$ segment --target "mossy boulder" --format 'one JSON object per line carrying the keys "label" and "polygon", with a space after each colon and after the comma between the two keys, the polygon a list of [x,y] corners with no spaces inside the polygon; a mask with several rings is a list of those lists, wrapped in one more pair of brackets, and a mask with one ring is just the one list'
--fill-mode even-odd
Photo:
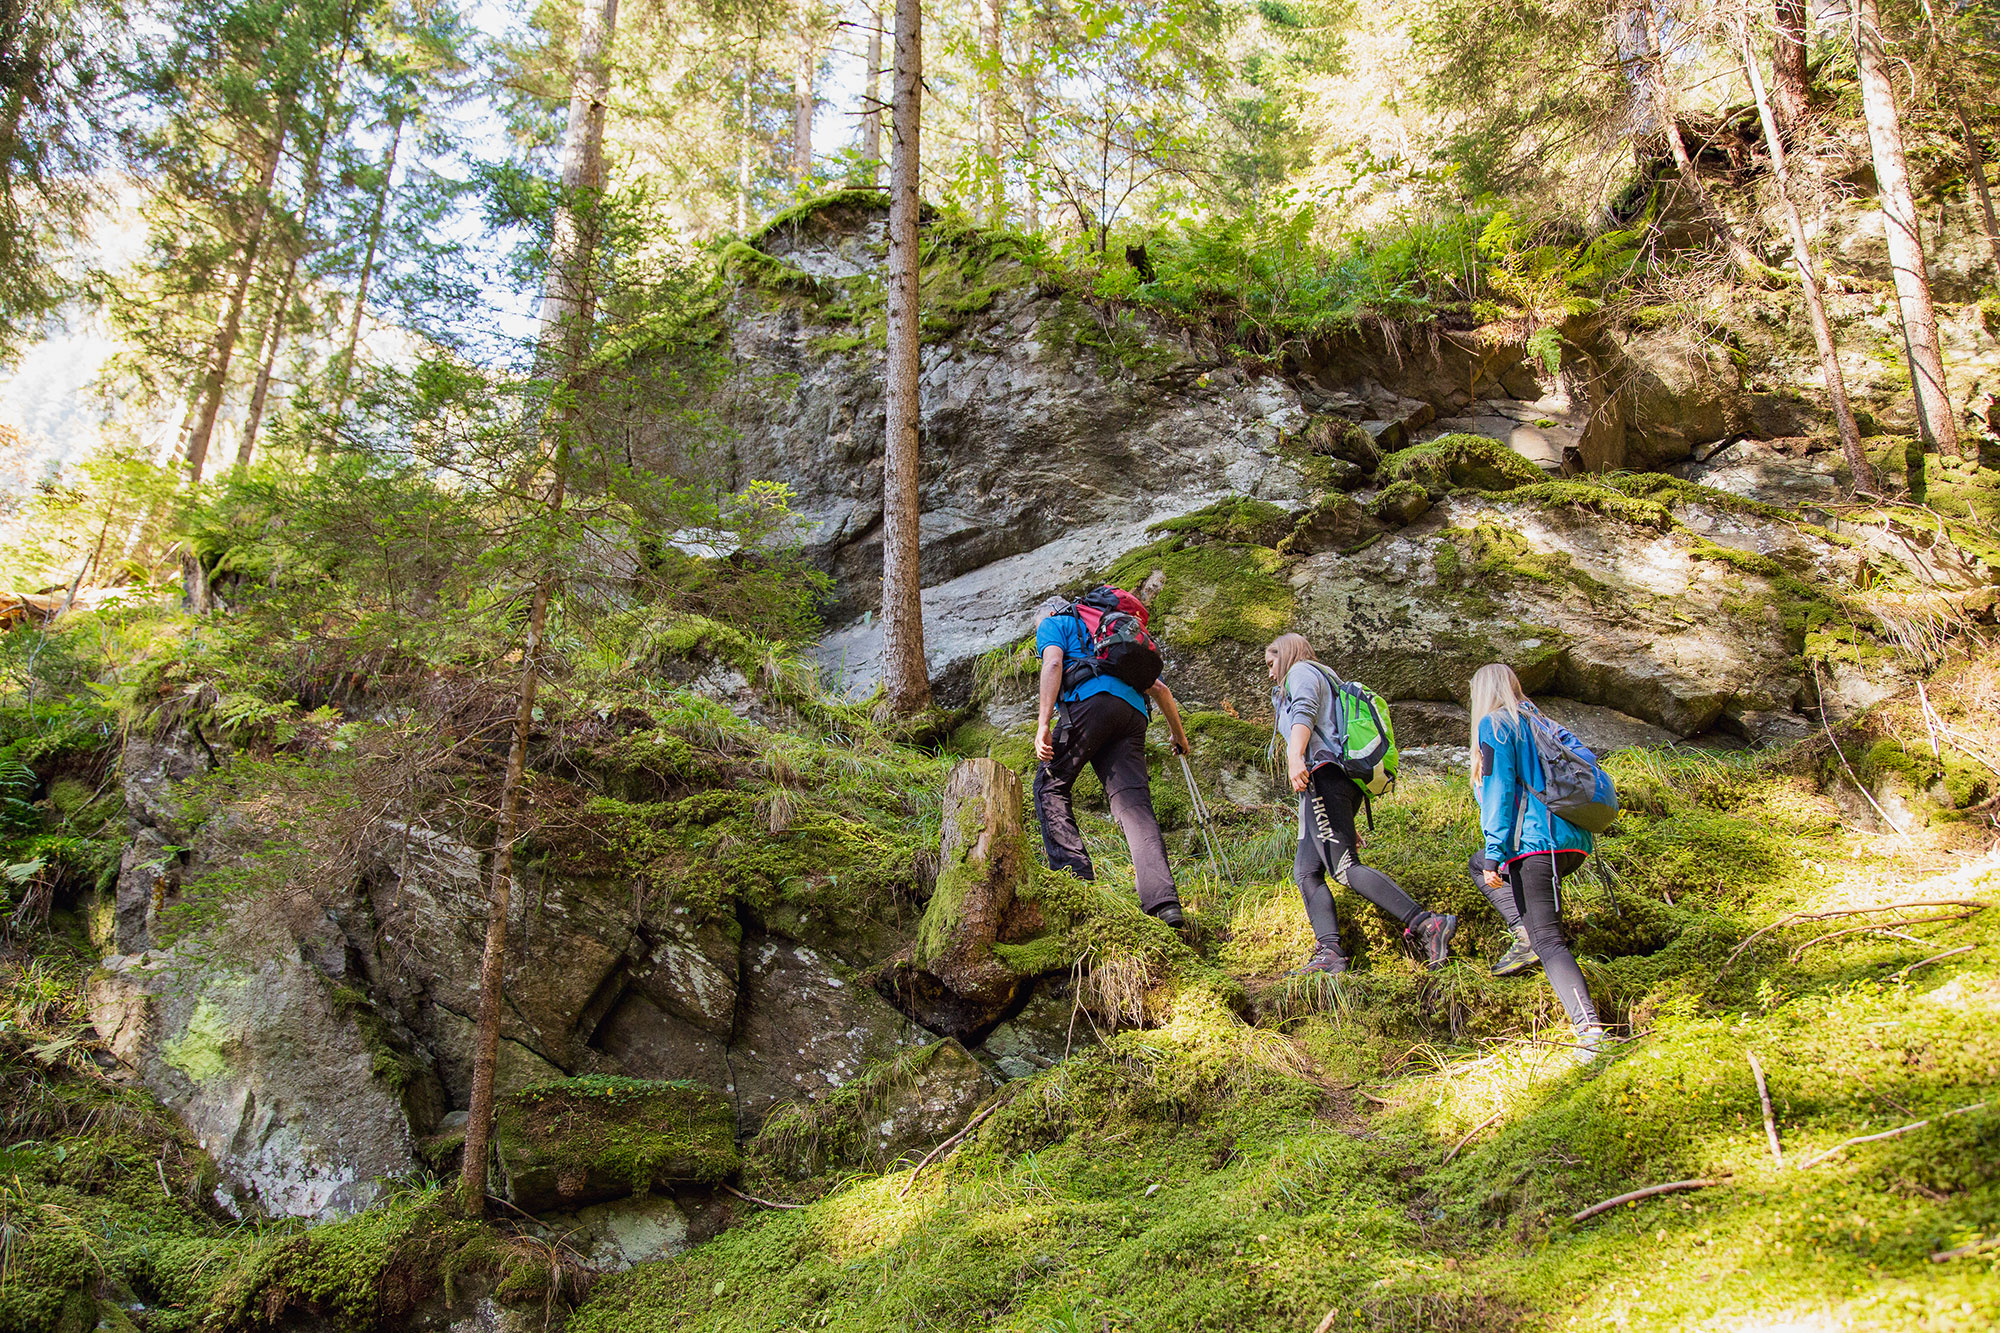
{"label": "mossy boulder", "polygon": [[510,1201],[529,1212],[567,1208],[682,1183],[713,1183],[728,1177],[739,1165],[733,1109],[724,1093],[691,1082],[643,1080],[617,1076],[589,1075],[533,1085],[502,1100],[496,1117],[494,1143]]}
{"label": "mossy boulder", "polygon": [[1323,499],[1303,515],[1276,549],[1283,555],[1302,555],[1326,552],[1350,552],[1360,549],[1379,537],[1383,526],[1349,495],[1335,494]]}
{"label": "mossy boulder", "polygon": [[1415,522],[1430,510],[1431,503],[1428,493],[1423,486],[1413,481],[1406,480],[1397,482],[1383,489],[1377,496],[1370,509],[1378,521],[1394,527],[1402,527]]}
{"label": "mossy boulder", "polygon": [[1379,472],[1385,482],[1414,481],[1435,494],[1454,488],[1500,491],[1547,480],[1543,469],[1498,441],[1485,436],[1461,433],[1448,435],[1389,454],[1383,461]]}

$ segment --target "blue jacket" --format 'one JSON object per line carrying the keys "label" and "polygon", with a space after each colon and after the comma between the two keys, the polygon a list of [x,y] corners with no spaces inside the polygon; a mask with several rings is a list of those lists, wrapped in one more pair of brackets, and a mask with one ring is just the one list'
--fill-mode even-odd
{"label": "blue jacket", "polygon": [[1590,852],[1595,848],[1592,834],[1551,813],[1539,796],[1542,786],[1541,765],[1533,737],[1528,728],[1508,725],[1504,714],[1497,713],[1480,720],[1479,736],[1482,754],[1482,774],[1476,790],[1487,859],[1496,864],[1533,854],[1567,850]]}

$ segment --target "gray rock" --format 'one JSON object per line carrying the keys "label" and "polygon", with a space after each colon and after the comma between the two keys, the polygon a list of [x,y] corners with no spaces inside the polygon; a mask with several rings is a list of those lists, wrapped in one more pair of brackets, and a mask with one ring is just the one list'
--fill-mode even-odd
{"label": "gray rock", "polygon": [[571,1223],[579,1236],[588,1266],[600,1272],[623,1272],[636,1265],[682,1253],[689,1244],[689,1220],[672,1197],[654,1194],[644,1194],[579,1209],[571,1219],[558,1216],[545,1219],[547,1225],[559,1232],[569,1232]]}
{"label": "gray rock", "polygon": [[1066,988],[1051,988],[1045,979],[1022,1010],[988,1034],[980,1049],[1005,1079],[1025,1078],[1053,1066],[1070,1054],[1097,1044],[1097,1034],[1091,1018],[1076,1006]]}
{"label": "gray rock", "polygon": [[767,935],[745,942],[741,1027],[730,1047],[739,1124],[746,1130],[754,1127],[776,1102],[818,1096],[858,1076],[867,1065],[893,1056],[898,1050],[934,1040],[865,985],[839,975],[826,959],[809,947]]}
{"label": "gray rock", "polygon": [[384,1049],[385,1034],[370,1031],[335,995],[325,975],[299,959],[288,935],[250,905],[220,934],[221,957],[246,960],[239,970],[202,951],[113,957],[92,980],[89,997],[93,1022],[116,1054],[137,1069],[144,1084],[181,1119],[226,1176],[235,1196],[256,1211],[283,1216],[331,1217],[365,1208],[416,1172],[415,1138],[430,1125],[412,1126],[405,1096],[383,1076],[380,1059],[401,1062],[405,1079],[434,1079],[413,1052]]}
{"label": "gray rock", "polygon": [[1610,708],[1555,696],[1542,696],[1535,701],[1546,715],[1566,728],[1601,757],[1619,749],[1638,747],[1655,747],[1672,743],[1679,739],[1673,732]]}

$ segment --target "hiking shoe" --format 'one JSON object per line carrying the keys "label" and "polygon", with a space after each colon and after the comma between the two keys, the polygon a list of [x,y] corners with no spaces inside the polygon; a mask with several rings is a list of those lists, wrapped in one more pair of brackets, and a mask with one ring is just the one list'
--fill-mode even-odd
{"label": "hiking shoe", "polygon": [[1606,1052],[1614,1040],[1609,1031],[1601,1024],[1591,1024],[1575,1029],[1573,1058],[1577,1065],[1582,1066],[1590,1064]]}
{"label": "hiking shoe", "polygon": [[1443,967],[1449,960],[1449,945],[1458,928],[1458,917],[1450,914],[1430,913],[1420,924],[1405,929],[1405,938],[1412,943],[1424,958],[1428,969],[1434,971]]}
{"label": "hiking shoe", "polygon": [[1511,976],[1529,971],[1540,965],[1540,961],[1530,941],[1525,928],[1517,925],[1513,929],[1513,944],[1494,964],[1490,972],[1497,977]]}
{"label": "hiking shoe", "polygon": [[1317,973],[1329,975],[1339,975],[1348,970],[1349,958],[1338,948],[1321,945],[1299,966],[1286,973],[1286,977],[1301,977]]}
{"label": "hiking shoe", "polygon": [[1176,901],[1170,901],[1148,910],[1150,915],[1177,931],[1185,930],[1187,924],[1181,904]]}

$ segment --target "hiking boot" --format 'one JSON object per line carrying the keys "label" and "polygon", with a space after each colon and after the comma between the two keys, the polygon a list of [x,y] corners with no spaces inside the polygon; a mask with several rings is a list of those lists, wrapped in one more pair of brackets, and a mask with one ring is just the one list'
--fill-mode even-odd
{"label": "hiking boot", "polygon": [[1422,922],[1405,930],[1405,937],[1422,955],[1429,970],[1438,970],[1448,962],[1450,942],[1458,929],[1458,917],[1450,914],[1430,913]]}
{"label": "hiking boot", "polygon": [[1602,1024],[1590,1024],[1575,1029],[1573,1059],[1578,1066],[1588,1065],[1604,1054],[1615,1040]]}
{"label": "hiking boot", "polygon": [[1321,945],[1299,966],[1286,973],[1286,977],[1301,977],[1317,973],[1329,975],[1339,975],[1348,970],[1349,958],[1337,947]]}
{"label": "hiking boot", "polygon": [[1178,932],[1183,931],[1188,927],[1181,903],[1174,901],[1170,901],[1147,910],[1148,913]]}
{"label": "hiking boot", "polygon": [[1496,961],[1491,970],[1492,975],[1499,977],[1511,976],[1529,971],[1540,965],[1540,961],[1529,939],[1525,927],[1517,925],[1512,928],[1513,942],[1509,949]]}

